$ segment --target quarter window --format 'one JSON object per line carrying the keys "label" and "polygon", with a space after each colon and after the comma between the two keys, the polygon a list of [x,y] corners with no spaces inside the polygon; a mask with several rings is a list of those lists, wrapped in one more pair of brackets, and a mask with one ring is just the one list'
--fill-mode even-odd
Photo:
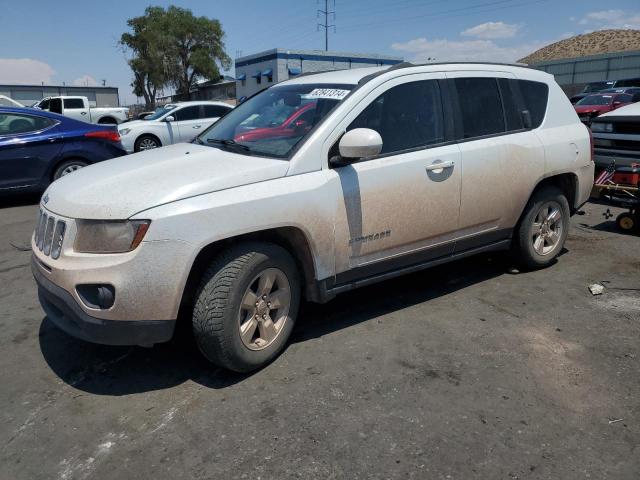
{"label": "quarter window", "polygon": [[55,121],[48,118],[37,116],[17,114],[0,114],[0,136],[5,135],[16,135],[30,133],[40,131],[55,125]]}
{"label": "quarter window", "polygon": [[532,121],[532,128],[536,128],[539,127],[543,120],[546,112],[547,106],[549,89],[547,84],[539,82],[526,80],[517,80],[523,99],[526,108],[530,113]]}
{"label": "quarter window", "polygon": [[457,92],[461,113],[462,131],[462,137],[466,139],[505,132],[505,122],[503,108],[497,83],[495,78],[456,78],[454,81]]}
{"label": "quarter window", "polygon": [[381,154],[386,154],[444,142],[444,128],[442,104],[439,86],[437,80],[427,80],[407,83],[389,89],[373,101],[349,126],[347,130],[358,128],[367,128],[375,130],[380,134],[383,142]]}

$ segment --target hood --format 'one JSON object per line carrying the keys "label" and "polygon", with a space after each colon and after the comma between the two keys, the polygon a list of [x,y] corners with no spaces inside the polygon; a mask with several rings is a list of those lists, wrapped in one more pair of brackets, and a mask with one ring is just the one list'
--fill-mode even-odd
{"label": "hood", "polygon": [[604,115],[605,117],[620,116],[636,116],[640,117],[640,102],[636,102],[619,108],[610,112],[609,112]]}
{"label": "hood", "polygon": [[54,213],[71,218],[94,219],[126,219],[139,212],[159,205],[199,195],[285,176],[289,166],[289,161],[243,155],[211,147],[192,144],[177,144],[161,148],[125,156],[92,165],[72,173],[51,184],[46,193],[48,200],[45,207]]}
{"label": "hood", "polygon": [[147,125],[152,123],[155,121],[145,120],[132,120],[125,122],[121,123],[118,125],[118,129],[121,130],[125,128],[129,128],[133,126],[144,124],[148,124]]}
{"label": "hood", "polygon": [[611,110],[611,105],[573,105],[577,113],[587,113],[596,112],[600,113],[603,112],[607,112]]}

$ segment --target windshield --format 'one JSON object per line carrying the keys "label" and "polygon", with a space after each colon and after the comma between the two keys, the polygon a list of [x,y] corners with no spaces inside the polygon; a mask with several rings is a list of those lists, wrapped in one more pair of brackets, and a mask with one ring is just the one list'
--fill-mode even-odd
{"label": "windshield", "polygon": [[233,149],[239,153],[254,154],[286,159],[304,136],[328,114],[355,86],[343,84],[295,84],[275,86],[258,94],[241,104],[199,136],[197,142],[215,147]]}
{"label": "windshield", "polygon": [[604,81],[602,82],[593,82],[586,85],[583,90],[582,93],[590,93],[597,92],[601,90],[612,86],[613,85],[613,81]]}
{"label": "windshield", "polygon": [[577,105],[609,105],[613,97],[614,96],[608,95],[590,95],[577,102]]}
{"label": "windshield", "polygon": [[156,109],[153,114],[150,115],[144,118],[144,120],[156,120],[158,119],[167,113],[175,109],[178,106],[169,104],[164,106],[156,108]]}

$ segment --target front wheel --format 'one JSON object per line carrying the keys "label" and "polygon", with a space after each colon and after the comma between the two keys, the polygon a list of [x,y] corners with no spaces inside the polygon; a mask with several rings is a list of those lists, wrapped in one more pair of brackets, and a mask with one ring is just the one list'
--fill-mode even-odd
{"label": "front wheel", "polygon": [[137,152],[158,148],[161,146],[160,141],[156,138],[152,136],[148,135],[144,135],[136,140],[134,147],[134,151]]}
{"label": "front wheel", "polygon": [[569,221],[570,213],[568,202],[563,192],[557,188],[549,186],[541,189],[534,193],[527,206],[514,235],[514,252],[518,261],[526,268],[534,269],[545,267],[551,264],[563,249],[570,225]]}
{"label": "front wheel", "polygon": [[196,293],[192,322],[195,339],[204,356],[216,365],[238,372],[246,372],[260,368],[276,357],[284,348],[292,330],[297,314],[300,301],[300,277],[295,262],[287,251],[277,245],[265,243],[247,243],[223,252],[206,272]]}

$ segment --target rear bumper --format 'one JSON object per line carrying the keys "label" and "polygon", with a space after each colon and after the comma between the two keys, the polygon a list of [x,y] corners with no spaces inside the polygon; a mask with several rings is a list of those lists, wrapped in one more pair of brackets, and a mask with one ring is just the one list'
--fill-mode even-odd
{"label": "rear bumper", "polygon": [[71,336],[90,342],[108,345],[149,345],[165,342],[172,338],[175,326],[175,320],[137,320],[133,321],[119,320],[106,320],[91,316],[82,310],[70,293],[53,283],[41,273],[35,259],[33,257],[31,263],[32,272],[38,286],[38,294],[41,305],[47,316],[54,324]]}

